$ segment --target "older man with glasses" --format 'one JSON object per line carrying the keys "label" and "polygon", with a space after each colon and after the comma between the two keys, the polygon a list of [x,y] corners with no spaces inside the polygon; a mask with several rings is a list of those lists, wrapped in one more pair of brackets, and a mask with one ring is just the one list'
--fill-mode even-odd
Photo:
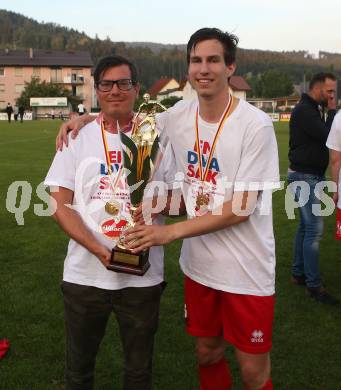
{"label": "older man with glasses", "polygon": [[[121,217],[124,210],[129,209],[129,195],[124,175],[120,175],[122,164],[122,155],[119,131],[130,133],[132,125],[134,103],[139,92],[136,68],[131,62],[120,56],[110,56],[101,60],[95,69],[94,76],[97,96],[101,109],[100,115],[93,121],[85,126],[78,138],[69,140],[69,146],[57,152],[45,181],[46,185],[50,186],[51,194],[57,205],[54,217],[60,226],[71,239],[65,261],[62,288],[64,299],[66,335],[66,365],[65,388],[69,390],[84,390],[93,389],[96,356],[105,331],[110,314],[114,312],[118,322],[124,355],[124,390],[151,390],[152,359],[154,338],[157,329],[160,299],[165,283],[163,279],[163,247],[152,248],[149,253],[150,268],[143,277],[134,275],[113,272],[107,269],[111,255],[111,249],[125,220]],[[164,172],[172,159],[165,157],[156,173],[159,179],[168,182],[172,181]],[[105,204],[114,200],[119,206],[117,215],[111,215]],[[68,207],[69,204],[76,205],[77,209]]]}

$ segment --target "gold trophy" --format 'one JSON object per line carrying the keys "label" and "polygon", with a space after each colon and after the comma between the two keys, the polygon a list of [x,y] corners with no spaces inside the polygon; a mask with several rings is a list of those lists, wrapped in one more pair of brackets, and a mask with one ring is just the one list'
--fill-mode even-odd
{"label": "gold trophy", "polygon": [[[157,112],[166,111],[165,107],[156,101],[151,101],[148,93],[143,96],[144,101],[140,106],[133,120],[133,129],[130,137],[121,132],[120,134],[123,151],[123,162],[125,170],[127,183],[129,188],[131,204],[130,215],[125,226],[125,230],[134,226],[133,215],[139,205],[142,201],[144,190],[154,171],[159,149],[159,137],[156,130],[156,125],[155,116]],[[150,266],[149,259],[149,249],[138,253],[133,253],[125,247],[125,238],[123,230],[117,244],[113,249],[110,264],[107,268],[114,271],[138,275],[143,276]]]}

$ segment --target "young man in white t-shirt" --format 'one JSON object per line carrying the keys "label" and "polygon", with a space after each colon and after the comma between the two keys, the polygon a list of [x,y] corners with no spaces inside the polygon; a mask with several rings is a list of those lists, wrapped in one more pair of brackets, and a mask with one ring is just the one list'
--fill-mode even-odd
{"label": "young man in white t-shirt", "polygon": [[[111,312],[116,316],[119,326],[124,355],[124,390],[151,390],[152,357],[154,338],[157,329],[160,298],[164,286],[163,275],[163,247],[151,248],[149,255],[150,269],[142,276],[114,272],[107,269],[111,255],[111,250],[115,245],[125,221],[124,215],[129,213],[129,194],[124,176],[120,175],[122,163],[122,152],[118,130],[129,133],[131,131],[134,103],[139,91],[136,68],[131,62],[120,56],[111,56],[102,59],[97,66],[94,73],[97,97],[101,107],[101,113],[97,119],[85,126],[78,138],[69,140],[69,146],[57,152],[44,183],[51,188],[51,195],[56,202],[56,211],[54,217],[61,227],[71,237],[64,266],[62,289],[64,298],[66,333],[66,389],[94,389],[94,370],[97,352]],[[157,173],[161,181],[170,182],[167,165],[170,159],[163,159]],[[113,197],[120,211],[117,215],[110,215],[105,206]]]}
{"label": "young man in white t-shirt", "polygon": [[335,238],[341,242],[341,112],[340,110],[334,118],[330,133],[329,134],[326,145],[330,150],[330,160],[332,180],[336,183],[337,189],[335,193],[333,198],[336,206],[336,229]]}
{"label": "young man in white t-shirt", "polygon": [[166,244],[176,239],[184,239],[181,253],[180,264],[185,276],[185,309],[188,332],[197,338],[197,353],[201,390],[231,390],[231,377],[224,353],[227,343],[234,346],[245,390],[269,390],[273,388],[270,376],[270,351],[272,343],[272,328],[274,309],[275,259],[275,246],[272,223],[271,191],[279,186],[278,151],[272,122],[267,115],[244,101],[233,98],[230,94],[228,81],[235,70],[236,37],[213,28],[204,28],[193,34],[187,46],[190,82],[197,93],[198,99],[180,102],[159,118],[159,123],[170,138],[178,171],[183,177],[183,195],[187,206],[188,220],[165,226],[135,226],[127,236],[127,241],[134,240],[130,247],[137,249]]}

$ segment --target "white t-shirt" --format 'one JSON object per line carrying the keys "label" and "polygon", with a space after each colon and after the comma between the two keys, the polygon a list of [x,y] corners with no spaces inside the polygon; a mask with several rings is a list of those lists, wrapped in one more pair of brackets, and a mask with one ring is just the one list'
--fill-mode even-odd
{"label": "white t-shirt", "polygon": [[[268,115],[240,99],[238,106],[227,120],[219,137],[207,177],[209,184],[205,189],[211,196],[210,206],[215,204],[214,208],[223,202],[231,199],[234,191],[251,190],[263,190],[260,195],[254,212],[247,221],[212,233],[184,240],[181,253],[180,264],[185,275],[202,284],[216,289],[235,293],[265,296],[274,294],[275,274],[275,245],[272,222],[272,189],[279,188],[279,174],[277,145],[272,122]],[[172,144],[178,172],[182,172],[184,178],[183,189],[188,214],[190,218],[203,214],[196,204],[197,193],[201,183],[198,179],[198,157],[195,147],[195,116],[198,100],[178,102],[172,109],[158,117],[159,126],[164,128]],[[199,134],[204,169],[218,125],[205,122],[199,117]],[[242,182],[249,186],[244,188]]]}
{"label": "white t-shirt", "polygon": [[[331,129],[326,144],[329,149],[332,149],[341,152],[341,111],[339,111],[334,118]],[[339,197],[337,206],[340,210],[341,208],[341,169],[339,173],[339,178],[338,189]]]}
{"label": "white t-shirt", "polygon": [[[104,209],[106,203],[112,196],[106,162],[100,127],[96,120],[83,128],[75,140],[69,138],[69,146],[63,148],[63,152],[57,151],[52,164],[45,180],[45,185],[65,187],[75,192],[73,204],[85,223],[99,241],[110,249],[114,247],[124,223],[124,215],[129,215],[129,195],[124,176],[117,183],[117,188],[115,200],[120,202],[122,218],[110,216]],[[70,238],[67,255],[65,259],[63,281],[113,290],[128,287],[140,287],[156,285],[163,280],[163,247],[154,247],[150,249],[149,255],[150,267],[144,276],[140,276],[117,273],[106,269],[96,256],[92,254],[84,247]],[[122,160],[122,153],[119,135],[106,132],[110,158],[113,169],[112,180],[113,185]],[[167,183],[172,184],[171,176],[174,172],[173,162],[169,154],[163,159],[154,180],[162,179]],[[164,219],[160,216],[156,223],[162,223]]]}

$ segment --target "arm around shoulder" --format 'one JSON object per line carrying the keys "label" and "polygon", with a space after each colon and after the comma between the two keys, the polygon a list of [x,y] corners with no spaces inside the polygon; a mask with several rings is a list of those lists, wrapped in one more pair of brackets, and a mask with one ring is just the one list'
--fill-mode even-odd
{"label": "arm around shoulder", "polygon": [[68,133],[71,132],[71,137],[76,138],[81,128],[95,120],[95,116],[88,114],[84,114],[86,115],[79,116],[62,123],[56,138],[56,150],[63,150],[63,145],[68,146]]}

